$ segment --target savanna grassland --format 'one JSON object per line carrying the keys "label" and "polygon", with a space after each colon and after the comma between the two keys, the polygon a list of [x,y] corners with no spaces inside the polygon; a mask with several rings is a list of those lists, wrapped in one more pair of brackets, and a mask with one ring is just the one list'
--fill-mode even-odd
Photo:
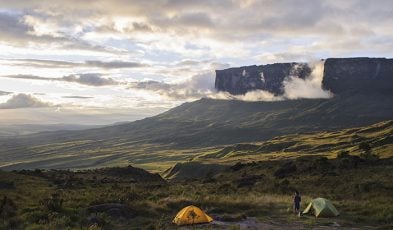
{"label": "savanna grassland", "polygon": [[[170,223],[176,214],[182,207],[191,204],[199,206],[219,222],[211,224],[190,227],[201,229],[238,229],[243,227],[273,229],[364,228],[389,229],[393,227],[393,196],[392,121],[387,121],[370,126],[330,132],[283,136],[265,142],[245,143],[207,149],[201,149],[200,154],[185,159],[183,163],[177,164],[167,170],[160,170],[160,164],[155,168],[161,175],[130,166],[83,170],[34,170],[0,171],[0,226],[4,229],[167,229],[178,228]],[[303,199],[302,206],[303,210],[311,198],[324,197],[331,200],[340,212],[340,216],[335,218],[316,218],[309,216],[298,217],[292,213],[291,202],[294,190],[300,190]]]}
{"label": "savanna grassland", "polygon": [[[179,162],[189,160],[204,153],[213,152],[227,146],[243,143],[252,144],[263,141],[266,148],[257,149],[255,159],[266,155],[262,153],[286,152],[280,156],[290,155],[294,152],[306,152],[331,154],[329,146],[322,147],[329,141],[339,149],[344,146],[340,142],[347,142],[351,145],[353,141],[362,141],[352,134],[339,134],[335,136],[334,132],[344,129],[366,126],[376,123],[391,120],[393,112],[390,94],[376,93],[369,95],[350,92],[346,95],[337,95],[329,99],[302,99],[296,100],[249,102],[234,100],[217,100],[204,98],[193,102],[185,103],[168,111],[158,115],[133,122],[92,129],[73,131],[42,132],[28,135],[0,137],[0,168],[6,170],[39,169],[70,169],[74,170],[131,165],[151,170],[161,171]],[[318,133],[322,140],[313,140],[311,136]],[[308,146],[300,146],[301,142],[307,142]],[[368,133],[360,133],[361,138]],[[302,136],[306,133],[312,134],[308,136]],[[294,137],[296,142],[290,143]],[[316,150],[317,145],[322,148]],[[228,155],[223,153],[218,156]]]}

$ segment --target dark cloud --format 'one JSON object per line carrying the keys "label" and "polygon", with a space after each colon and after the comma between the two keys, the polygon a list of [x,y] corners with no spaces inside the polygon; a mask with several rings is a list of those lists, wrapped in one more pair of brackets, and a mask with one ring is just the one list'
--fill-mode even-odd
{"label": "dark cloud", "polygon": [[116,85],[119,84],[119,83],[111,78],[103,78],[101,74],[93,73],[87,73],[89,74],[85,74],[73,75],[65,76],[62,78],[60,78],[64,81],[70,82],[74,82],[85,85],[94,86]]}
{"label": "dark cloud", "polygon": [[30,29],[26,24],[21,23],[21,18],[20,16],[3,13],[0,13],[0,30],[2,34],[1,39],[7,41],[15,41],[15,39],[18,39],[23,36],[26,36],[26,32]]}
{"label": "dark cloud", "polygon": [[35,97],[32,96],[27,94],[19,94],[12,96],[9,100],[4,103],[0,104],[0,109],[8,109],[27,108],[32,108],[49,107],[54,106],[50,103],[44,102]]}

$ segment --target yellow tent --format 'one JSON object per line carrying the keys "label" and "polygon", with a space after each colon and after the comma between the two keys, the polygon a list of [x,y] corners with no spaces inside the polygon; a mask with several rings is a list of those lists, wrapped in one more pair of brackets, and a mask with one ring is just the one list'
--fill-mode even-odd
{"label": "yellow tent", "polygon": [[208,223],[212,221],[213,221],[213,219],[196,206],[190,205],[180,210],[177,214],[173,221],[173,223],[177,224],[178,225],[187,225],[191,224]]}

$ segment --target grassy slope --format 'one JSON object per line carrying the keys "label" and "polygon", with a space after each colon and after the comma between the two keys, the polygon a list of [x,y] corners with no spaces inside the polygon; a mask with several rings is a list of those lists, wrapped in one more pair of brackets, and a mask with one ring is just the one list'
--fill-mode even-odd
{"label": "grassy slope", "polygon": [[358,145],[362,143],[368,143],[376,154],[383,158],[393,157],[393,121],[391,120],[367,126],[328,132],[324,132],[304,134],[295,134],[277,137],[264,142],[249,143],[245,143],[227,146],[218,150],[211,150],[194,158],[195,161],[232,162],[239,160],[245,161],[246,158],[249,161],[263,160],[286,159],[307,155],[314,155],[325,156],[330,158],[335,157],[340,151],[347,151],[352,155],[359,155],[362,151]]}
{"label": "grassy slope", "polygon": [[[278,137],[265,142],[233,145],[211,149],[192,149],[182,153],[170,152],[173,156],[186,154],[185,164],[178,164],[164,174],[172,181],[165,183],[156,176],[134,168],[116,168],[74,172],[53,170],[45,172],[34,171],[8,172],[0,171],[0,201],[5,196],[12,200],[15,207],[8,206],[8,216],[0,215],[0,228],[14,226],[21,229],[38,229],[65,228],[78,229],[99,223],[97,228],[109,229],[120,228],[134,229],[147,228],[152,229],[173,228],[171,221],[178,210],[189,204],[196,204],[216,218],[227,220],[228,225],[235,228],[237,222],[243,221],[245,217],[254,217],[260,223],[269,224],[269,228],[303,229],[312,227],[324,229],[335,222],[345,227],[375,226],[386,225],[391,227],[393,220],[393,193],[393,184],[391,178],[393,171],[392,150],[393,121],[386,121],[369,126],[336,131]],[[308,217],[296,218],[291,212],[291,196],[294,189],[300,190],[303,197],[303,209],[309,200],[316,197],[325,197],[333,201],[341,213],[340,217],[329,219]],[[382,160],[358,161],[353,157],[334,158],[339,151],[348,150],[351,155],[359,155],[358,144],[364,142],[369,143],[374,153],[381,155]],[[92,206],[109,203],[121,204],[122,209],[117,211],[90,211]],[[58,194],[63,201],[61,207],[53,207],[54,194]],[[288,162],[297,168],[288,170]],[[200,166],[201,162],[208,165]],[[327,155],[330,159],[321,157]]]}
{"label": "grassy slope", "polygon": [[[170,222],[180,209],[186,205],[195,204],[217,219],[225,220],[229,225],[224,229],[232,228],[237,229],[235,224],[247,217],[256,218],[259,223],[269,223],[269,229],[279,229],[284,227],[288,229],[304,229],[308,228],[319,229],[327,229],[335,223],[347,228],[353,227],[390,225],[393,221],[393,202],[392,198],[393,184],[390,177],[393,172],[393,161],[389,159],[371,162],[363,162],[352,168],[345,163],[344,159],[320,160],[324,158],[304,157],[293,161],[298,169],[278,178],[274,173],[287,165],[287,160],[264,161],[247,164],[240,164],[209,177],[190,181],[165,183],[150,176],[135,180],[135,172],[124,174],[127,169],[111,169],[73,172],[65,171],[29,172],[0,172],[0,184],[6,184],[13,181],[13,188],[0,188],[0,201],[5,196],[14,203],[14,207],[7,206],[7,217],[0,215],[0,228],[29,229],[78,229],[96,225],[93,229],[176,229]],[[300,190],[303,198],[302,209],[313,197],[324,197],[332,200],[340,212],[340,217],[315,219],[307,216],[298,219],[291,212],[291,197],[294,189]],[[110,209],[93,211],[94,205],[111,205],[114,203],[122,206],[119,210]],[[54,205],[58,200],[62,200],[61,205]],[[201,230],[210,227],[201,225]]]}
{"label": "grassy slope", "polygon": [[[356,95],[337,96],[332,99],[297,100],[276,102],[253,102],[231,101],[204,99],[190,103],[186,103],[163,114],[131,123],[102,128],[83,131],[44,133],[14,138],[0,139],[0,167],[8,169],[37,168],[89,168],[119,165],[136,164],[152,169],[158,169],[189,158],[207,150],[201,148],[214,148],[218,145],[267,140],[280,135],[331,130],[366,125],[393,118],[393,106],[389,95]],[[156,162],[162,163],[162,167],[157,167]]]}

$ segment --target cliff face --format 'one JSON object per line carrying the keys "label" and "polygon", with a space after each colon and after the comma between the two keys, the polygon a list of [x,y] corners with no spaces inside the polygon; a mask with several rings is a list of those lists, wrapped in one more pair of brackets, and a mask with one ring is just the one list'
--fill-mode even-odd
{"label": "cliff face", "polygon": [[393,92],[393,59],[377,58],[330,58],[325,61],[324,74],[322,84],[323,88],[329,90],[335,94],[349,93],[354,92],[364,92],[364,93],[377,91],[382,93],[387,92]]}
{"label": "cliff face", "polygon": [[[329,90],[335,94],[340,94],[348,92],[361,91],[367,92],[376,90],[383,91],[393,91],[393,59],[377,58],[330,58],[325,61],[322,85],[324,89]],[[279,63],[267,65],[239,67],[216,71],[216,77],[215,86],[218,91],[225,91],[235,95],[244,94],[249,91],[260,89],[279,95],[283,93],[283,83],[285,78],[292,75],[302,78],[306,77],[311,73],[311,69],[307,64],[291,63]]]}
{"label": "cliff face", "polygon": [[293,75],[299,76],[300,78],[304,78],[310,74],[311,70],[307,64],[291,63],[275,63],[277,64],[247,66],[243,67],[220,70],[216,70],[215,88],[220,91],[225,91],[235,95],[244,94],[249,91],[258,89],[268,91],[277,94],[282,94],[283,90],[282,88],[284,79],[288,76]]}

